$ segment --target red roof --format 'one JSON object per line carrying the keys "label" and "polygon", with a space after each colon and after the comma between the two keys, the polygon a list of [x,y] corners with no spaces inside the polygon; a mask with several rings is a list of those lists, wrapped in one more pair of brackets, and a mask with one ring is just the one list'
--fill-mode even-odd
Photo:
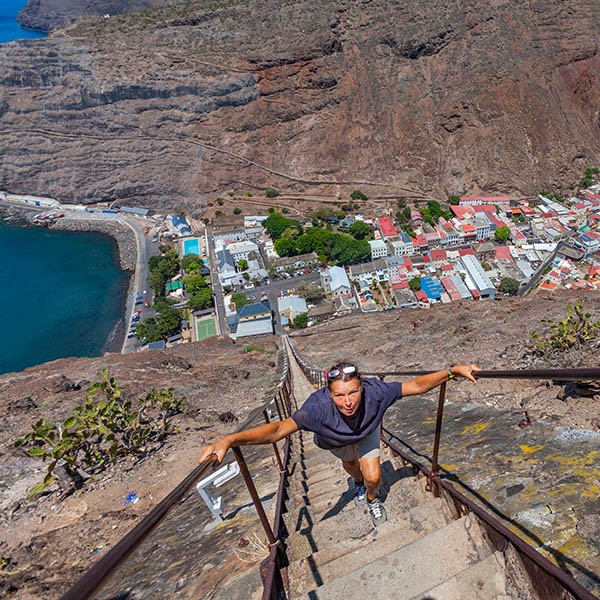
{"label": "red roof", "polygon": [[474,288],[469,290],[473,296],[476,300],[480,298],[480,296],[479,292],[475,289]]}
{"label": "red roof", "polygon": [[431,260],[435,261],[438,260],[447,260],[447,254],[445,250],[441,249],[431,249],[430,254]]}
{"label": "red roof", "polygon": [[442,265],[441,268],[442,271],[450,271],[454,270],[454,269],[453,265],[449,264],[444,264],[446,265]]}
{"label": "red roof", "polygon": [[474,226],[470,224],[461,224],[462,229],[465,234],[475,234],[476,232],[476,230]]}
{"label": "red roof", "polygon": [[408,282],[399,282],[401,283],[396,283],[392,284],[392,288],[396,290],[401,289],[405,289],[409,288],[409,286]]}
{"label": "red roof", "polygon": [[591,275],[600,275],[600,266],[589,266],[588,270],[588,274]]}
{"label": "red roof", "polygon": [[428,299],[426,294],[423,290],[419,290],[415,292],[415,294],[416,298],[420,301],[427,301],[428,303]]}
{"label": "red roof", "polygon": [[483,212],[496,214],[496,206],[495,206],[491,204],[485,204],[481,205],[477,205],[472,207],[475,213],[476,212]]}
{"label": "red roof", "polygon": [[507,246],[496,246],[495,251],[496,249],[496,258],[500,260],[512,260],[512,258],[510,252],[510,248]]}
{"label": "red roof", "polygon": [[463,206],[451,205],[450,207],[452,211],[459,219],[463,219],[467,216],[472,216],[474,213],[474,207],[467,206]]}
{"label": "red roof", "polygon": [[458,251],[460,256],[472,255],[475,256],[475,252],[472,248],[469,248],[465,249],[459,249]]}
{"label": "red roof", "polygon": [[397,232],[393,224],[392,220],[388,217],[380,217],[378,220],[380,229],[382,233],[385,237],[389,237],[397,235]]}
{"label": "red roof", "polygon": [[567,268],[567,267],[563,267],[562,266],[561,271],[563,274],[568,274],[570,273],[570,269]]}
{"label": "red roof", "polygon": [[557,283],[551,282],[547,283],[545,282],[543,283],[542,283],[540,287],[551,291],[555,289],[558,285]]}

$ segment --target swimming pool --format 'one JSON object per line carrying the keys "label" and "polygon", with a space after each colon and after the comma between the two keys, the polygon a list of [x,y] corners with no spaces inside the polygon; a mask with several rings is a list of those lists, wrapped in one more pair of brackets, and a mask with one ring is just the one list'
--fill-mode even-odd
{"label": "swimming pool", "polygon": [[193,254],[200,255],[199,244],[199,239],[190,239],[184,241],[184,256],[188,254]]}

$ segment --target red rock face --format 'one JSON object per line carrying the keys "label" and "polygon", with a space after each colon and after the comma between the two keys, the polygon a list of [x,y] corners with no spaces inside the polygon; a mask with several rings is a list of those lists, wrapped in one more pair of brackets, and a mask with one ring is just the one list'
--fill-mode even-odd
{"label": "red rock face", "polygon": [[234,188],[275,186],[287,194],[332,200],[359,186],[371,196],[443,197],[447,193],[499,193],[534,196],[543,188],[567,189],[579,180],[585,167],[598,165],[600,92],[597,31],[600,19],[591,0],[563,3],[556,1],[399,3],[392,0],[282,3],[265,1],[204,10],[188,7],[163,8],[148,15],[93,19],[35,44],[4,44],[0,49],[2,64],[9,66],[0,80],[3,100],[1,125],[6,143],[0,185],[15,191],[37,192],[85,201],[117,197],[151,206],[182,206],[201,213],[206,195]]}

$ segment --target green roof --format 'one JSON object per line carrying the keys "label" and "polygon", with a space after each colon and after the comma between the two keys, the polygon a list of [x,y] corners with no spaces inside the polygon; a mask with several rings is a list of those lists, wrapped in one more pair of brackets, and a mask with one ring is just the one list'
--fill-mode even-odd
{"label": "green roof", "polygon": [[175,281],[177,282],[172,282],[167,284],[167,286],[166,286],[168,291],[172,291],[183,288],[183,282],[179,281]]}

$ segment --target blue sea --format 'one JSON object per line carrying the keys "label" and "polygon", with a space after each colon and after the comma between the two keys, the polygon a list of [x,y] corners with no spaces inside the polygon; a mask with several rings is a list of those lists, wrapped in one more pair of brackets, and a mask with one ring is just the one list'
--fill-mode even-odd
{"label": "blue sea", "polygon": [[20,27],[16,19],[17,14],[21,11],[28,2],[25,0],[0,0],[0,43],[19,39],[43,37],[45,33],[31,31]]}
{"label": "blue sea", "polygon": [[0,373],[19,371],[29,366],[67,356],[97,356],[101,354],[111,332],[123,316],[125,297],[129,274],[120,270],[116,243],[110,238],[96,233],[58,232],[36,227],[20,227],[0,222]]}

